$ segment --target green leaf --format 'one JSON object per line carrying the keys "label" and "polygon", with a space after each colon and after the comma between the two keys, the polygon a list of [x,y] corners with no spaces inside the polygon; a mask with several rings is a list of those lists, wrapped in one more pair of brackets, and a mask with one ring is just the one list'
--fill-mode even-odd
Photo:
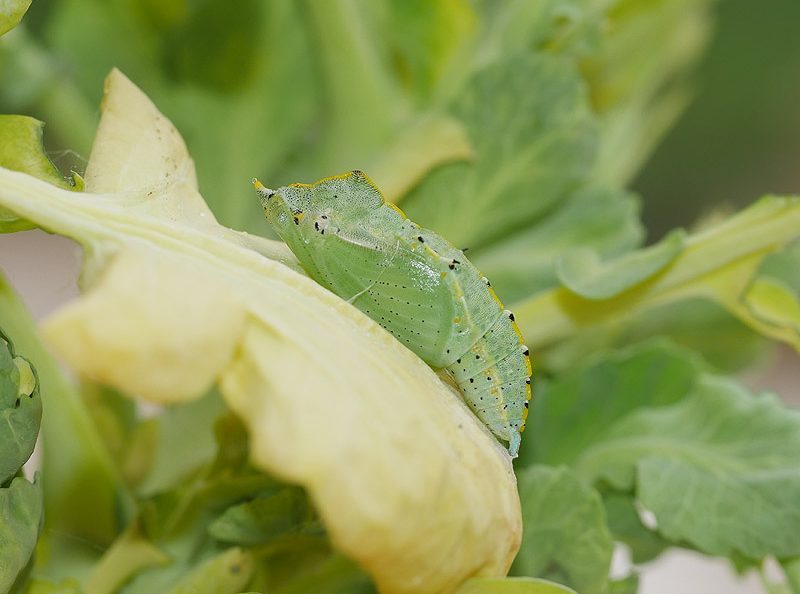
{"label": "green leaf", "polygon": [[715,302],[699,298],[694,298],[671,303],[644,311],[632,319],[619,336],[619,345],[639,343],[657,336],[665,337],[677,345],[696,352],[716,370],[731,373],[738,372],[763,356],[770,343],[767,339],[748,327]]}
{"label": "green leaf", "polygon": [[392,0],[389,4],[389,13],[387,29],[398,76],[405,86],[411,88],[421,104],[435,94],[439,85],[449,80],[448,71],[472,39],[477,21],[476,16],[470,3],[464,0]]}
{"label": "green leaf", "polygon": [[217,419],[226,409],[217,391],[212,390],[198,400],[166,408],[153,422],[152,435],[154,439],[151,465],[139,488],[141,494],[149,495],[172,488],[177,485],[186,477],[213,459],[217,446],[214,441],[213,429]]}
{"label": "green leaf", "polygon": [[764,261],[759,271],[760,275],[781,280],[796,291],[800,291],[800,240],[791,244],[784,249],[774,254],[769,255]]}
{"label": "green leaf", "polygon": [[42,409],[38,382],[35,371],[28,361],[16,355],[11,341],[0,331],[0,428],[0,486],[17,473],[33,452],[38,435]]}
{"label": "green leaf", "polygon": [[140,534],[134,523],[105,551],[102,557],[94,566],[91,574],[86,582],[86,588],[87,594],[114,594],[131,577],[143,569],[155,565],[162,565],[169,562],[170,558]]}
{"label": "green leaf", "polygon": [[545,291],[514,306],[514,311],[528,347],[548,344],[599,325],[625,322],[651,308],[691,298],[702,298],[715,300],[747,325],[766,336],[789,343],[800,351],[800,333],[792,326],[778,326],[765,323],[753,315],[742,300],[764,257],[800,237],[800,198],[768,196],[723,223],[689,237],[685,248],[666,269],[636,286],[609,299],[587,300],[564,288]]}
{"label": "green leaf", "polygon": [[[308,151],[304,143],[321,104],[320,82],[305,7],[295,1],[258,2],[254,21],[242,22],[236,14],[226,15],[225,22],[235,21],[237,28],[228,32],[199,13],[221,11],[233,13],[226,2],[214,0],[177,5],[170,10],[160,2],[105,2],[98,4],[83,1],[62,3],[47,12],[45,28],[47,33],[29,53],[45,53],[56,72],[63,76],[63,63],[73,68],[69,82],[94,116],[104,78],[113,67],[121,68],[148,91],[185,134],[189,141],[206,199],[222,222],[233,227],[265,230],[266,225],[247,181],[255,175],[279,183],[293,181],[279,168],[299,151]],[[58,88],[52,101],[42,108],[51,127],[77,118],[81,123],[81,138],[93,136],[96,116],[85,123],[73,101],[63,101],[71,90]],[[200,63],[185,54],[200,44],[217,50],[219,37],[224,37],[227,50],[241,43],[254,62],[243,72],[239,55],[229,50],[214,57],[214,72],[203,73]],[[180,47],[182,58],[169,53],[176,43],[170,39],[185,29],[184,19],[191,19],[204,34]],[[77,143],[77,130],[61,141],[67,146],[87,155],[90,146]],[[176,84],[168,72],[178,67],[187,84]],[[237,146],[236,151],[220,151],[221,146]],[[256,48],[251,48],[253,30],[257,31]],[[202,85],[192,81],[197,78],[203,79]],[[154,22],[160,33],[153,32]],[[219,82],[229,86],[214,87]]]}
{"label": "green leaf", "polygon": [[232,548],[227,551],[199,565],[181,580],[179,584],[168,590],[167,594],[235,594],[243,589],[250,581],[254,568],[254,559],[250,553],[238,548]]}
{"label": "green leaf", "polygon": [[413,220],[440,233],[455,244],[475,249],[506,234],[511,229],[524,227],[558,203],[582,180],[591,164],[595,138],[593,124],[582,83],[574,67],[566,60],[544,55],[520,55],[491,65],[474,75],[454,101],[450,112],[464,123],[476,155],[474,162],[452,164],[436,169],[402,201],[402,206]]}
{"label": "green leaf", "polygon": [[0,488],[0,591],[8,592],[20,573],[25,569],[36,545],[42,521],[42,495],[41,482],[37,476],[32,484],[22,477],[15,477],[7,488]]}
{"label": "green leaf", "polygon": [[608,525],[615,539],[624,542],[630,550],[633,563],[640,564],[653,560],[671,544],[656,532],[647,528],[642,522],[635,506],[635,501],[631,496],[613,492],[603,497]]}
{"label": "green leaf", "polygon": [[481,36],[476,59],[482,64],[499,60],[505,56],[527,51],[537,50],[571,56],[581,56],[589,50],[596,51],[601,40],[602,20],[601,10],[586,0],[543,0],[533,3],[522,0],[516,0],[500,3],[485,0],[480,3],[487,22],[486,30]]}
{"label": "green leaf", "polygon": [[532,466],[518,472],[518,480],[523,513],[523,541],[512,570],[515,575],[543,576],[567,583],[583,594],[598,594],[604,592],[607,584],[613,546],[613,541],[609,532],[601,499],[597,492],[581,483],[571,471],[564,467]]}
{"label": "green leaf", "polygon": [[41,578],[33,578],[28,585],[25,594],[83,594],[83,593],[77,580],[70,578],[64,580],[57,583]]}
{"label": "green leaf", "polygon": [[632,574],[622,579],[616,580],[612,580],[609,585],[608,594],[637,594],[639,586],[639,576],[636,574]]}
{"label": "green leaf", "polygon": [[14,340],[16,346],[26,357],[36,370],[41,389],[42,406],[48,412],[43,416],[41,425],[42,445],[42,474],[48,479],[43,482],[46,524],[54,533],[63,534],[97,543],[109,543],[115,537],[119,525],[130,511],[131,499],[98,434],[79,394],[41,343],[33,320],[21,302],[4,279],[0,276],[0,325]]}
{"label": "green leaf", "polygon": [[577,594],[573,589],[547,580],[527,577],[513,577],[511,578],[474,578],[468,581],[457,590],[456,594]]}
{"label": "green leaf", "polygon": [[[36,119],[25,116],[9,115],[0,115],[0,166],[16,171],[24,172],[64,188],[72,187],[65,180],[45,154],[42,143],[42,133],[44,124]],[[0,232],[11,232],[35,228],[32,224],[20,218],[13,213],[4,208],[0,208]],[[0,0],[0,15],[2,11],[5,0]]]}
{"label": "green leaf", "polygon": [[793,594],[797,594],[800,593],[800,558],[794,558],[781,561],[781,565],[787,578],[788,584]]}
{"label": "green leaf", "polygon": [[587,248],[579,248],[566,253],[557,261],[556,270],[560,281],[573,292],[585,298],[597,300],[610,298],[642,282],[662,270],[678,256],[684,248],[686,234],[680,229],[669,234],[659,243],[637,251],[631,252],[608,262],[602,262],[597,252]]}
{"label": "green leaf", "polygon": [[587,187],[576,192],[535,224],[481,250],[470,256],[471,260],[488,276],[497,292],[503,299],[512,302],[551,287],[558,285],[555,264],[561,254],[578,247],[590,248],[605,258],[613,258],[639,246],[644,237],[644,230],[638,218],[638,199],[631,194],[603,187]]}
{"label": "green leaf", "polygon": [[[212,90],[230,93],[244,89],[251,85],[258,60],[260,26],[262,7],[258,0],[242,0],[237,3],[235,11],[223,2],[207,2],[183,5],[189,6],[188,13],[179,19],[176,27],[167,29],[165,42],[161,51],[165,71],[178,84],[203,86]],[[164,10],[151,4],[147,7],[153,12]],[[208,43],[213,37],[214,43]],[[230,68],[235,63],[238,67]]]}
{"label": "green leaf", "polygon": [[209,526],[209,533],[216,539],[231,544],[250,546],[266,544],[280,537],[295,534],[323,534],[322,526],[305,493],[300,489],[293,487],[286,487],[279,490],[259,496],[252,500],[229,508]]}
{"label": "green leaf", "polygon": [[[628,352],[572,372],[543,390],[531,413],[534,421],[526,452],[533,460],[570,464],[585,482],[603,481],[618,490],[632,491],[644,507],[655,514],[659,533],[672,542],[688,542],[705,553],[760,559],[768,555],[789,556],[800,553],[800,516],[796,504],[800,497],[800,471],[797,454],[800,449],[800,412],[784,409],[774,397],[754,397],[732,383],[698,371],[687,356],[651,347]],[[649,381],[642,381],[648,369],[652,374]],[[555,427],[544,428],[546,420]]]}
{"label": "green leaf", "polygon": [[789,285],[778,279],[765,277],[756,279],[748,290],[744,298],[746,304],[753,315],[764,323],[782,328],[794,328],[795,332],[800,334],[800,299],[795,291]]}
{"label": "green leaf", "polygon": [[31,117],[14,115],[0,115],[0,166],[16,171],[24,172],[62,188],[68,188],[72,187],[63,177],[45,154],[42,142],[44,123]]}
{"label": "green leaf", "polygon": [[0,0],[0,36],[14,28],[21,20],[31,3],[31,0]]}
{"label": "green leaf", "polygon": [[698,374],[699,363],[680,349],[665,343],[659,342],[638,346],[619,353],[612,353],[559,377],[558,381],[538,385],[536,396],[532,401],[528,423],[530,432],[526,431],[521,457],[524,462],[554,465],[573,464],[596,444],[603,442],[608,429],[638,407],[665,407],[681,400],[694,385]]}
{"label": "green leaf", "polygon": [[[617,427],[608,438],[615,445],[597,460],[613,473],[613,467],[628,463],[636,464],[638,493],[643,505],[655,514],[660,532],[669,539],[689,541],[703,551],[715,555],[741,554],[752,559],[760,559],[768,555],[793,556],[800,554],[800,512],[796,506],[800,496],[800,471],[797,454],[800,449],[800,412],[784,409],[777,398],[764,396],[754,397],[732,383],[718,378],[705,378],[692,396],[671,409],[658,412],[644,411]],[[615,460],[610,460],[620,455],[617,447],[625,447],[627,453]]]}

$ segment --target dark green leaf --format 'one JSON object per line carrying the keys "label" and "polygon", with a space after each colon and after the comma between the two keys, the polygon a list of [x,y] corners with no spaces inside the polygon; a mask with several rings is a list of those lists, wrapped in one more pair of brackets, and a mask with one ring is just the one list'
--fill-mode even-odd
{"label": "dark green leaf", "polygon": [[632,497],[617,493],[609,493],[603,499],[609,528],[615,539],[624,542],[629,548],[633,563],[640,564],[653,560],[665,550],[669,545],[659,534],[647,528],[641,521]]}
{"label": "dark green leaf", "polygon": [[[180,25],[173,30],[166,30],[165,42],[162,52],[166,72],[178,82],[200,85],[214,90],[230,92],[240,90],[250,85],[258,58],[258,38],[260,34],[261,4],[255,0],[239,0],[233,10],[227,3],[207,1],[192,4],[188,16],[180,21]],[[169,18],[161,7],[153,7],[160,19]]]}
{"label": "dark green leaf", "polygon": [[518,472],[518,479],[524,526],[522,544],[512,570],[515,575],[544,576],[570,585],[583,594],[600,594],[606,589],[613,547],[613,542],[607,526],[602,501],[598,493],[582,484],[569,469],[562,467],[533,466]]}
{"label": "dark green leaf", "polygon": [[0,489],[0,592],[8,592],[20,573],[24,570],[35,548],[42,520],[43,505],[41,483],[38,477],[31,484],[24,477],[15,477],[9,487]]}
{"label": "dark green leaf", "polygon": [[225,409],[217,391],[213,391],[202,398],[188,403],[167,408],[155,420],[155,440],[152,463],[150,470],[140,487],[141,491],[147,495],[174,488],[180,484],[182,479],[213,459],[216,449],[213,430],[216,420]]}
{"label": "dark green leaf", "polygon": [[38,435],[42,411],[38,382],[35,371],[28,361],[16,355],[9,339],[0,330],[0,486],[16,474],[28,459],[33,451]]}
{"label": "dark green leaf", "polygon": [[247,546],[262,545],[283,536],[295,534],[323,534],[322,526],[303,490],[295,487],[285,487],[275,491],[262,495],[250,501],[229,508],[209,526],[209,532],[214,538],[232,544]]}

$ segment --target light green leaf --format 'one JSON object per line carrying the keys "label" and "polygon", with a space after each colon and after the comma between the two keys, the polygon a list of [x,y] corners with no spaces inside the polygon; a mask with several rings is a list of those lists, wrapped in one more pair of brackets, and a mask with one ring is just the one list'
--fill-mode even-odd
{"label": "light green leaf", "polygon": [[[61,187],[70,187],[45,154],[42,144],[42,137],[43,123],[27,116],[7,115],[0,115],[0,166],[16,171],[24,172],[50,182]],[[0,208],[0,232],[11,232],[34,228],[33,224],[23,220],[4,209]],[[2,8],[4,0],[0,0],[0,14],[2,14]]]}
{"label": "light green leaf", "polygon": [[606,591],[613,547],[613,541],[609,532],[601,499],[595,490],[582,484],[570,470],[564,467],[532,466],[518,472],[518,480],[523,513],[523,541],[512,570],[515,575],[543,576],[567,583],[583,594],[599,594]]}
{"label": "light green leaf", "polygon": [[786,576],[788,583],[792,593],[796,594],[800,593],[800,558],[794,558],[780,562]]}
{"label": "light green leaf", "polygon": [[0,0],[0,37],[4,34],[15,27],[21,20],[31,3],[31,0]]}
{"label": "light green leaf", "polygon": [[597,325],[627,321],[650,308],[697,297],[715,300],[753,329],[771,338],[787,342],[800,351],[800,335],[794,327],[769,325],[754,317],[743,301],[743,296],[764,257],[800,237],[800,198],[784,198],[769,196],[721,224],[689,237],[685,248],[665,271],[614,297],[602,300],[590,300],[577,296],[564,288],[545,291],[514,306],[514,311],[527,344],[534,347],[563,339]]}
{"label": "light green leaf", "polygon": [[232,548],[216,557],[201,564],[184,578],[179,584],[169,590],[166,594],[235,594],[243,589],[250,580],[254,569],[255,561],[251,553],[238,548]]}
{"label": "light green leaf", "polygon": [[781,280],[764,277],[755,280],[752,285],[747,291],[744,299],[747,306],[755,317],[767,324],[782,327],[794,328],[796,332],[800,333],[800,300],[794,290]]}
{"label": "light green leaf", "polygon": [[14,115],[0,115],[0,166],[16,171],[24,172],[63,188],[72,187],[61,175],[46,155],[42,146],[43,123],[31,117]]}
{"label": "light green leaf", "polygon": [[430,113],[417,117],[398,135],[394,141],[379,157],[371,159],[368,169],[371,177],[379,187],[386,200],[394,202],[399,199],[422,180],[434,167],[456,161],[474,159],[473,150],[462,124],[456,119],[446,115]]}
{"label": "light green leaf", "polygon": [[650,278],[663,269],[679,255],[684,247],[686,234],[681,230],[676,230],[668,235],[659,243],[640,250],[631,252],[608,262],[601,262],[599,254],[594,250],[587,248],[579,248],[563,254],[556,264],[556,270],[559,280],[571,291],[585,298],[597,300],[610,298]]}
{"label": "light green leaf", "polygon": [[591,162],[595,139],[592,119],[582,83],[575,69],[568,61],[551,56],[521,55],[493,64],[474,75],[455,99],[451,109],[452,114],[464,123],[476,154],[475,163],[460,163],[442,167],[434,171],[402,201],[402,206],[413,220],[440,233],[456,245],[477,248],[508,233],[509,229],[523,227],[542,215],[570,192],[585,175]]}
{"label": "light green leaf", "polygon": [[535,3],[524,0],[512,0],[501,3],[485,0],[479,2],[485,21],[485,29],[482,33],[476,51],[476,60],[481,66],[502,59],[506,56],[525,52],[538,51],[578,58],[590,52],[597,52],[601,39],[604,6],[585,0],[541,0]]}
{"label": "light green leaf", "polygon": [[80,374],[159,403],[174,403],[198,398],[219,380],[223,398],[249,428],[251,463],[281,479],[305,487],[334,545],[370,573],[380,589],[412,592],[419,582],[433,589],[453,588],[473,573],[504,576],[518,547],[521,529],[518,495],[510,459],[450,386],[368,317],[277,260],[286,256],[286,250],[273,242],[261,241],[257,251],[252,238],[217,225],[196,189],[192,164],[178,133],[137,88],[116,70],[109,77],[101,124],[86,173],[86,193],[70,193],[20,173],[0,168],[0,204],[48,229],[78,239],[88,255],[81,282],[88,292],[53,316],[43,328],[51,344]]}
{"label": "light green leaf", "polygon": [[577,594],[573,589],[547,580],[525,577],[498,579],[484,578],[474,578],[468,581],[457,590],[456,594]]}
{"label": "light green leaf", "polygon": [[86,594],[114,594],[132,576],[143,569],[155,565],[162,565],[170,561],[169,557],[160,550],[139,533],[134,523],[106,550],[95,566],[85,585]]}
{"label": "light green leaf", "polygon": [[42,520],[42,497],[41,482],[38,476],[32,484],[22,477],[15,477],[7,488],[0,488],[0,591],[7,593],[29,561],[36,545]]}
{"label": "light green leaf", "polygon": [[477,252],[474,257],[470,252],[470,258],[490,279],[498,294],[505,300],[513,302],[558,284],[555,268],[555,263],[561,254],[578,247],[590,248],[605,258],[613,258],[639,246],[644,237],[644,230],[638,218],[638,200],[632,195],[620,191],[597,187],[589,187],[580,190],[535,224]]}
{"label": "light green leaf", "polygon": [[38,578],[33,578],[28,585],[25,594],[84,594],[81,589],[77,580],[71,578],[55,583],[49,580]]}
{"label": "light green leaf", "polygon": [[42,410],[39,387],[35,371],[27,360],[15,355],[12,343],[0,329],[0,486],[18,472],[32,454],[38,436]]}

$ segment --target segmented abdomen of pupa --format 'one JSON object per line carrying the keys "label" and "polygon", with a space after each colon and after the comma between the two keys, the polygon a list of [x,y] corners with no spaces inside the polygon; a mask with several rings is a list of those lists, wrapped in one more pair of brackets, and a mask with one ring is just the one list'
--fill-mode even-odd
{"label": "segmented abdomen of pupa", "polygon": [[521,439],[521,434],[525,427],[531,395],[531,367],[528,348],[524,345],[512,313],[504,309],[494,323],[476,343],[447,368],[456,381],[467,404],[498,438],[508,442],[510,456],[517,457]]}

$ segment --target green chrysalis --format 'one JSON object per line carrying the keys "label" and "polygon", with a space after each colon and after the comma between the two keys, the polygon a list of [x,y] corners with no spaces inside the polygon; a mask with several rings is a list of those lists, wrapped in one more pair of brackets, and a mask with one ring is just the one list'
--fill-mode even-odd
{"label": "green chrysalis", "polygon": [[461,251],[435,233],[411,222],[399,208],[385,201],[376,186],[360,170],[325,178],[313,184],[294,184],[272,191],[254,179],[268,221],[314,280],[348,301],[376,321],[433,368],[446,369],[453,376],[469,406],[499,440],[507,442],[510,456],[517,457],[531,394],[529,356],[512,313],[505,309],[486,279]]}

